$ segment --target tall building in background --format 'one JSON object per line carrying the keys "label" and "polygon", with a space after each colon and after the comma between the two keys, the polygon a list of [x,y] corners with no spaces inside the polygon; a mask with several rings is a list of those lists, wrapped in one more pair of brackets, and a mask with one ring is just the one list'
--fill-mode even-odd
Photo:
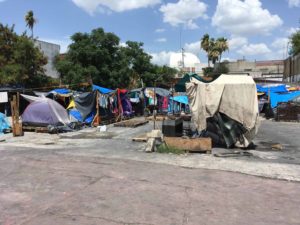
{"label": "tall building in background", "polygon": [[46,75],[53,78],[59,78],[59,74],[57,70],[55,69],[54,64],[55,59],[60,53],[60,45],[43,41],[37,40],[36,39],[35,44],[47,58],[48,59],[48,63],[44,66],[45,72]]}

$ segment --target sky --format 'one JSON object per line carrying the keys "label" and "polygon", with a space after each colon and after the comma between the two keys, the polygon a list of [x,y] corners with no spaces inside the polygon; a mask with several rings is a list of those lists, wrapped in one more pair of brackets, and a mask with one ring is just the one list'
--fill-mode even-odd
{"label": "sky", "polygon": [[289,36],[300,28],[300,0],[53,0],[49,1],[33,0],[0,0],[0,23],[11,25],[15,24],[15,31],[20,34],[26,30],[24,18],[27,11],[33,10],[38,23],[34,26],[34,35],[39,39],[61,45],[61,52],[67,52],[67,46],[71,43],[70,36],[77,32],[89,32],[93,29],[101,27],[107,32],[112,32],[119,36],[123,44],[128,40],[143,42],[145,51],[153,56],[152,62],[160,65],[168,64],[170,55],[175,52],[179,52],[182,46],[188,52],[196,54],[204,64],[207,60],[205,52],[200,49],[200,39],[206,33],[215,38],[224,37],[228,39],[229,45],[229,50],[223,54],[223,59],[235,60],[244,58],[248,60],[271,60],[282,59],[286,57],[289,44]]}

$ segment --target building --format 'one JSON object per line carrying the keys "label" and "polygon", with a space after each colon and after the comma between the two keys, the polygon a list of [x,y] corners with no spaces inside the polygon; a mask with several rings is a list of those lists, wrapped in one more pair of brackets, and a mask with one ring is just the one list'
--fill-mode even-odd
{"label": "building", "polygon": [[277,60],[255,61],[247,61],[243,59],[244,60],[237,60],[236,62],[232,62],[226,61],[222,62],[222,65],[225,65],[227,68],[229,73],[235,73],[237,74],[246,73],[253,77],[255,80],[260,81],[281,82],[283,79],[284,65],[284,61],[282,60]]}
{"label": "building", "polygon": [[47,58],[48,59],[48,63],[44,66],[45,72],[46,75],[53,78],[59,78],[59,74],[57,70],[55,69],[54,64],[55,57],[60,54],[60,45],[55,44],[43,41],[37,40],[36,39],[35,44],[43,53]]}
{"label": "building", "polygon": [[292,56],[288,58],[284,61],[284,81],[293,83],[294,82],[300,82],[300,52],[298,55],[294,56]]}
{"label": "building", "polygon": [[185,73],[194,73],[201,74],[203,73],[202,70],[203,65],[201,63],[199,59],[195,54],[189,53],[173,53],[172,55],[171,53],[170,59],[169,66],[178,70],[178,71],[182,71]]}

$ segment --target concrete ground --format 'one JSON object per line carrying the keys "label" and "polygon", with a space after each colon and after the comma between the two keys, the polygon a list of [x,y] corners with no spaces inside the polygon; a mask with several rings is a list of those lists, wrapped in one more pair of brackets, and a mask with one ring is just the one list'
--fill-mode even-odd
{"label": "concrete ground", "polygon": [[[300,192],[300,170],[299,141],[300,123],[279,123],[271,121],[263,121],[260,131],[255,141],[256,149],[251,151],[253,157],[216,158],[212,155],[200,154],[175,155],[152,153],[148,154],[143,152],[145,144],[132,142],[131,138],[151,130],[153,125],[149,124],[136,128],[118,128],[110,126],[106,133],[100,133],[93,129],[87,129],[77,132],[57,135],[26,133],[24,137],[13,138],[9,135],[0,136],[0,149],[0,225],[52,224],[210,224],[300,224],[300,199],[296,197]],[[283,150],[271,150],[271,145],[278,142],[283,145]],[[228,151],[224,149],[214,149],[213,152]]]}

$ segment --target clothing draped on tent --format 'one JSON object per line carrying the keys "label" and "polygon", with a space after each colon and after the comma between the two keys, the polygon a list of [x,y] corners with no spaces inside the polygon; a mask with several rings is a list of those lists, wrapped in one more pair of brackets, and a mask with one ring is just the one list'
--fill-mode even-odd
{"label": "clothing draped on tent", "polygon": [[234,140],[234,144],[239,147],[247,147],[253,139],[257,131],[258,125],[258,105],[256,85],[252,77],[243,75],[222,75],[210,83],[205,83],[193,78],[192,78],[190,83],[186,83],[186,90],[188,95],[190,108],[192,113],[192,121],[199,132],[207,129],[207,123],[206,119],[213,117],[219,113],[221,113],[240,124],[247,132],[242,133],[238,139]]}
{"label": "clothing draped on tent", "polygon": [[21,96],[31,102],[27,107],[23,113],[22,116],[22,121],[24,124],[44,126],[51,125],[67,125],[71,122],[70,121],[67,111],[60,104],[53,100],[48,98],[42,97],[40,98],[21,94]]}

